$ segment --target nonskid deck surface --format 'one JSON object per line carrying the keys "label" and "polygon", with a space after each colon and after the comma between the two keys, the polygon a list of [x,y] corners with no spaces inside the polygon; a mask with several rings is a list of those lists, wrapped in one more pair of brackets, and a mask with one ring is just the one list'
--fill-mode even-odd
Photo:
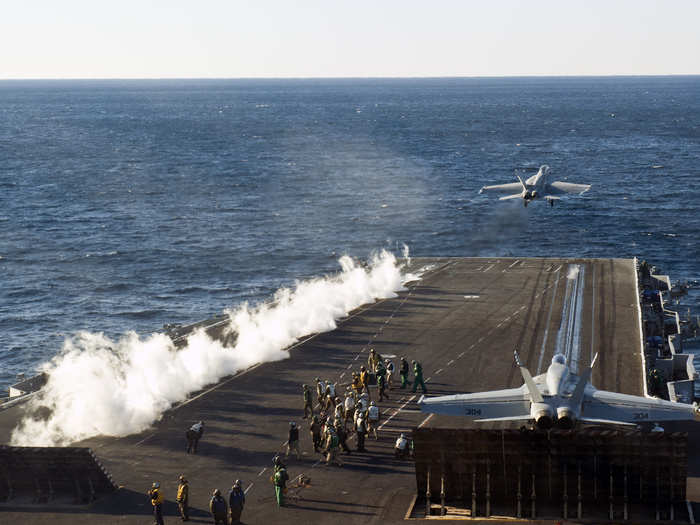
{"label": "nonskid deck surface", "polygon": [[[79,511],[23,510],[0,510],[7,523],[38,523],[48,519],[60,523],[116,522],[123,523],[147,523],[150,506],[144,494],[152,481],[161,481],[166,498],[167,521],[178,520],[174,503],[178,475],[185,474],[189,480],[194,519],[206,519],[209,499],[215,487],[227,493],[234,479],[241,479],[248,492],[243,522],[266,523],[281,519],[294,523],[361,523],[402,521],[416,490],[412,463],[393,459],[392,448],[398,433],[418,426],[458,428],[467,424],[459,419],[422,414],[414,405],[421,393],[391,389],[391,399],[380,404],[384,417],[378,440],[367,439],[367,453],[342,456],[344,467],[326,466],[314,452],[302,413],[301,384],[312,384],[315,376],[347,383],[351,372],[366,363],[370,347],[393,359],[397,366],[400,356],[421,361],[430,394],[446,394],[513,387],[522,383],[511,357],[515,348],[533,373],[544,372],[555,351],[564,351],[578,367],[587,366],[595,352],[599,353],[592,384],[603,389],[638,395],[643,393],[634,261],[619,259],[491,258],[424,258],[412,260],[412,268],[432,268],[397,297],[358,310],[331,332],[320,334],[291,349],[289,359],[261,365],[222,381],[219,386],[172,411],[145,433],[119,439],[98,437],[79,444],[92,448],[122,490]],[[291,420],[301,424],[302,460],[288,459],[291,480],[304,473],[312,481],[305,488],[289,488],[290,507],[277,509],[270,479],[273,455],[282,450]],[[207,427],[198,455],[185,454],[185,428],[201,418]],[[0,437],[6,439],[19,411],[12,409],[0,414]],[[486,428],[502,428],[493,422]]]}

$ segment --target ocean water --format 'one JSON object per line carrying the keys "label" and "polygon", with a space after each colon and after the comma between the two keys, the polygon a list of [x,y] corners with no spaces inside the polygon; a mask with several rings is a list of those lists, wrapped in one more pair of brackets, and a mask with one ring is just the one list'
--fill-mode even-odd
{"label": "ocean water", "polygon": [[[244,301],[259,302],[296,280],[337,271],[341,254],[362,258],[383,247],[398,252],[405,243],[413,256],[526,256],[637,257],[649,260],[677,279],[700,280],[700,77],[562,78],[343,80],[26,81],[0,81],[0,387],[5,390],[19,372],[29,372],[58,353],[66,337],[83,330],[115,337],[132,330],[149,335],[168,323],[196,322]],[[529,175],[548,163],[554,179],[593,184],[591,191],[550,208],[546,203],[501,202],[477,192],[482,185],[515,181],[514,174]],[[697,313],[700,294],[695,288],[684,303]]]}

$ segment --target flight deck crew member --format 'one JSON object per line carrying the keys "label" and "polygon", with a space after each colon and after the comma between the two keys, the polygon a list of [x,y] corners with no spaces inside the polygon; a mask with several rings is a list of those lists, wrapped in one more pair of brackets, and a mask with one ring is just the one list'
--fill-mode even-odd
{"label": "flight deck crew member", "polygon": [[196,454],[198,442],[202,436],[204,431],[204,421],[199,421],[193,425],[187,430],[186,434],[187,444],[187,453],[192,453]]}
{"label": "flight deck crew member", "polygon": [[297,459],[300,459],[299,440],[299,432],[295,422],[290,422],[289,425],[288,444],[286,453],[285,457],[289,456],[290,452],[295,451]]}
{"label": "flight deck crew member", "polygon": [[389,397],[385,390],[386,386],[386,371],[381,362],[378,367],[376,376],[377,378],[377,382],[379,399],[380,403],[384,398],[389,399]]}
{"label": "flight deck crew member", "polygon": [[315,452],[319,452],[319,448],[321,443],[321,426],[317,416],[315,414],[312,418],[309,429],[310,431]]}
{"label": "flight deck crew member", "polygon": [[214,520],[214,525],[220,524],[227,525],[227,504],[225,499],[221,495],[219,489],[214,489],[213,496],[210,502],[209,508]]}
{"label": "flight deck crew member", "polygon": [[394,449],[394,453],[396,458],[402,459],[408,456],[409,449],[408,448],[408,440],[403,432],[400,436],[396,441]]}
{"label": "flight deck crew member", "polygon": [[323,406],[323,402],[325,397],[325,384],[321,381],[319,377],[316,377],[315,380],[316,384],[317,400],[319,404],[319,405]]}
{"label": "flight deck crew member", "polygon": [[245,494],[242,489],[240,480],[236,480],[233,485],[231,490],[229,493],[229,501],[230,525],[239,525],[241,516],[245,502]]}
{"label": "flight deck crew member", "polygon": [[408,379],[409,367],[408,363],[404,357],[400,357],[400,366],[399,370],[400,374],[401,386],[400,388],[403,389],[407,387],[408,383]]}
{"label": "flight deck crew member", "polygon": [[352,392],[348,391],[346,395],[344,403],[344,429],[348,430],[347,429],[347,425],[348,421],[352,420],[354,412],[355,406],[355,400],[353,396]]}
{"label": "flight deck crew member", "polygon": [[372,373],[376,372],[377,365],[382,363],[382,359],[381,355],[372,348],[369,355],[368,360],[368,367]]}
{"label": "flight deck crew member", "polygon": [[387,388],[391,389],[393,386],[394,363],[388,359],[385,359],[386,378],[387,382]]}
{"label": "flight deck crew member", "polygon": [[418,361],[414,360],[413,361],[414,375],[413,390],[411,390],[415,393],[419,384],[421,386],[423,394],[427,394],[427,390],[424,383],[422,367]]}
{"label": "flight deck crew member", "polygon": [[182,521],[189,521],[189,509],[188,505],[189,491],[188,483],[183,474],[179,478],[179,482],[176,500],[177,502]]}
{"label": "flight deck crew member", "polygon": [[333,395],[332,396],[333,392],[330,385],[327,385],[326,388],[325,400],[325,404],[322,406],[322,410],[327,414],[325,415],[331,415],[335,407],[335,399]]}
{"label": "flight deck crew member", "polygon": [[311,395],[308,385],[304,384],[303,387],[304,412],[303,419],[307,419],[307,417],[313,416],[313,408],[312,404]]}
{"label": "flight deck crew member", "polygon": [[357,397],[358,397],[362,394],[363,386],[364,386],[360,375],[356,372],[352,372],[352,387],[355,392]]}
{"label": "flight deck crew member", "polygon": [[379,407],[377,407],[373,401],[370,404],[368,411],[368,422],[369,424],[368,433],[371,432],[374,434],[375,440],[378,439],[377,433],[377,429],[379,425],[379,421],[380,415]]}
{"label": "flight deck crew member", "polygon": [[339,466],[343,465],[338,456],[338,451],[340,443],[337,435],[335,431],[334,427],[328,425],[326,435],[325,449],[327,453],[326,460],[326,464],[329,465],[334,462]]}
{"label": "flight deck crew member", "polygon": [[338,437],[339,443],[342,448],[344,453],[351,454],[351,452],[347,444],[347,432],[345,426],[343,422],[337,421],[335,425],[336,434]]}
{"label": "flight deck crew member", "polygon": [[358,446],[357,451],[360,452],[367,452],[364,446],[367,429],[363,412],[358,417],[356,425],[357,439]]}
{"label": "flight deck crew member", "polygon": [[160,486],[159,482],[153,482],[152,487],[148,492],[148,495],[152,503],[155,522],[158,525],[164,525],[163,517],[162,512],[162,506],[164,498],[160,490]]}
{"label": "flight deck crew member", "polygon": [[285,501],[286,483],[289,478],[286,469],[284,465],[279,465],[281,466],[275,468],[275,471],[272,478],[275,489],[276,500],[278,507],[285,506]]}
{"label": "flight deck crew member", "polygon": [[367,395],[371,400],[371,395],[369,390],[370,376],[369,372],[363,365],[361,368],[360,376],[362,384],[362,389]]}

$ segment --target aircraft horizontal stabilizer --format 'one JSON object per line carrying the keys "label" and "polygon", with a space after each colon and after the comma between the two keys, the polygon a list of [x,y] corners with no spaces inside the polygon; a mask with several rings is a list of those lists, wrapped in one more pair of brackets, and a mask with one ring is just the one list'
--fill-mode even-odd
{"label": "aircraft horizontal stabilizer", "polygon": [[518,415],[514,416],[500,417],[495,418],[477,419],[474,421],[478,422],[494,422],[517,421],[527,421],[532,419],[532,417],[529,413],[527,414]]}
{"label": "aircraft horizontal stabilizer", "polygon": [[628,422],[615,420],[611,420],[591,418],[579,417],[578,420],[585,423],[610,425],[611,424],[616,425],[633,426],[637,424]]}

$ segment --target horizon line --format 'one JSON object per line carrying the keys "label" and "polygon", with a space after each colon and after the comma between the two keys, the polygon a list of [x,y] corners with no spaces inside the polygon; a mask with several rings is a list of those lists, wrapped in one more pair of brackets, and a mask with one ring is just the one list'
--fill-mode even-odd
{"label": "horizon line", "polygon": [[230,77],[223,76],[199,77],[176,77],[127,77],[84,77],[80,76],[72,77],[30,77],[0,78],[0,82],[25,81],[99,81],[164,80],[416,80],[439,79],[496,79],[521,78],[636,78],[699,77],[700,73],[674,73],[670,74],[570,74],[552,75],[548,74],[500,75],[453,75],[421,76],[288,76],[275,77],[271,76],[252,76]]}

